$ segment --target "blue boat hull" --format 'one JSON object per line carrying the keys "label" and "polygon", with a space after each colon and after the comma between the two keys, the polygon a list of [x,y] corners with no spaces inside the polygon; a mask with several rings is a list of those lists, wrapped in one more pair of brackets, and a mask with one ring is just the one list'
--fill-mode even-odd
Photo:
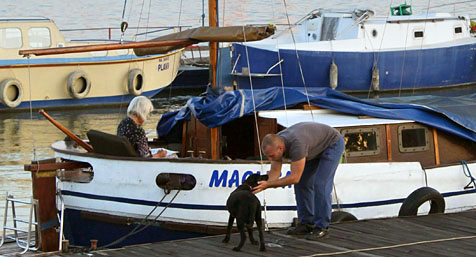
{"label": "blue boat hull", "polygon": [[[348,92],[366,92],[372,89],[371,85],[374,60],[379,70],[379,91],[386,91],[441,88],[476,83],[475,50],[476,44],[463,45],[430,49],[399,51],[365,52],[298,51],[292,50],[280,50],[279,54],[282,61],[281,66],[284,87],[329,87],[329,68],[333,58],[338,68],[338,83],[337,90]],[[243,67],[247,67],[246,49],[248,52],[251,74],[265,74],[269,70],[269,74],[280,74],[279,64],[271,70],[268,69],[278,62],[278,52],[255,48],[248,46],[247,50],[243,44],[234,44],[233,59],[235,63],[238,58],[235,70],[240,73]],[[252,77],[252,88],[282,87],[281,78],[277,76],[268,76],[266,77]],[[250,79],[246,76],[235,76],[239,89],[250,89]],[[300,70],[302,66],[302,76]]]}
{"label": "blue boat hull", "polygon": [[[112,219],[108,221],[89,218],[77,210],[65,209],[64,232],[65,237],[70,241],[70,245],[89,247],[92,239],[98,240],[98,247],[104,246],[113,242],[126,235],[139,225],[135,223],[127,224],[116,222]],[[130,245],[147,243],[183,239],[202,236],[206,234],[198,233],[168,230],[157,224],[153,224],[139,233],[130,236],[116,244],[107,247],[110,248],[115,248]]]}

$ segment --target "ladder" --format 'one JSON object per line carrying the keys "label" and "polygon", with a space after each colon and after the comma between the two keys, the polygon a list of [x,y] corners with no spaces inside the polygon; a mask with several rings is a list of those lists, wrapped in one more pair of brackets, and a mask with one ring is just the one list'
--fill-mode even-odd
{"label": "ladder", "polygon": [[[41,243],[40,232],[35,237],[35,243],[32,244],[31,240],[32,236],[32,227],[34,224],[35,230],[33,231],[39,232],[39,226],[37,221],[38,207],[38,200],[32,198],[28,201],[17,199],[12,195],[9,195],[7,191],[6,197],[4,217],[3,226],[3,232],[2,237],[0,243],[0,248],[4,243],[7,238],[16,241],[17,245],[24,250],[19,254],[23,254],[30,250],[37,251],[40,247]],[[21,219],[16,216],[15,204],[23,204],[30,205],[29,220]],[[13,226],[7,226],[8,216],[8,209],[9,203],[11,203],[12,215],[13,220],[12,222]],[[21,223],[28,224],[28,230],[22,229],[17,226],[17,223]],[[20,239],[18,231],[19,232],[27,233],[27,239],[25,240]],[[14,232],[14,237],[6,235],[6,230],[10,230]],[[33,221],[33,214],[35,211],[35,221]]]}

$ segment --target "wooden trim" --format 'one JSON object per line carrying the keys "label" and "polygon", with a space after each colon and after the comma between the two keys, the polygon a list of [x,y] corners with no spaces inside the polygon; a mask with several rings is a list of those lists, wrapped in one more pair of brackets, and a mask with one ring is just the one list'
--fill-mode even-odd
{"label": "wooden trim", "polygon": [[220,156],[219,145],[220,140],[219,139],[219,134],[218,127],[214,128],[212,128],[210,129],[211,139],[211,159],[216,160],[218,160]]}
{"label": "wooden trim", "polygon": [[35,172],[46,171],[54,171],[58,169],[69,169],[86,168],[91,167],[91,165],[87,163],[82,162],[68,161],[70,162],[48,163],[41,163],[25,164],[24,166],[24,170],[27,171]]}
{"label": "wooden trim", "polygon": [[185,119],[183,122],[182,139],[182,147],[181,156],[183,159],[186,155],[187,145],[187,125],[188,123]]}
{"label": "wooden trim", "polygon": [[438,137],[436,128],[433,128],[433,137],[434,147],[435,159],[435,163],[436,165],[440,165],[440,159],[438,143]]}
{"label": "wooden trim", "polygon": [[50,116],[42,109],[39,112],[54,125],[64,133],[81,146],[89,152],[94,152],[93,147],[88,144],[82,140],[77,136],[73,133],[60,124]]}
{"label": "wooden trim", "polygon": [[390,125],[388,124],[385,125],[386,131],[386,137],[387,155],[387,159],[388,161],[392,161],[392,151],[391,136]]}
{"label": "wooden trim", "polygon": [[313,110],[322,109],[322,108],[318,106],[310,105],[306,103],[307,104],[303,104],[302,109],[305,110]]}

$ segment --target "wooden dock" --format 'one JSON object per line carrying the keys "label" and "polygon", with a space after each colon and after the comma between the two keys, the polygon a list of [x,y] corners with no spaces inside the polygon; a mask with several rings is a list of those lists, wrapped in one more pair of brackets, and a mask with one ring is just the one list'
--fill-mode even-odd
{"label": "wooden dock", "polygon": [[[195,256],[199,255],[214,256],[328,256],[340,255],[351,256],[475,256],[476,234],[476,210],[457,213],[412,217],[380,219],[331,224],[330,238],[317,242],[300,239],[286,235],[286,230],[274,230],[265,234],[267,252],[260,252],[257,245],[251,245],[248,239],[241,252],[235,252],[231,249],[238,244],[239,234],[233,234],[229,244],[225,244],[221,242],[224,236],[214,236],[139,245],[130,246],[122,248],[89,252],[90,256]],[[48,256],[81,256],[76,253],[49,253]],[[255,230],[255,238],[258,238]],[[0,256],[3,252],[0,248]],[[32,256],[30,252],[27,256]]]}

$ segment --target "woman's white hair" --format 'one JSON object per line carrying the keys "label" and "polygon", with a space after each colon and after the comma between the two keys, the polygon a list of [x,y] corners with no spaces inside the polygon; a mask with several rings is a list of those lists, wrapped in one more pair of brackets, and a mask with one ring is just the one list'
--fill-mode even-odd
{"label": "woman's white hair", "polygon": [[151,102],[147,97],[143,96],[138,96],[134,98],[133,98],[128,107],[127,111],[127,115],[130,117],[131,115],[135,115],[146,121],[148,116],[153,110],[153,106]]}

